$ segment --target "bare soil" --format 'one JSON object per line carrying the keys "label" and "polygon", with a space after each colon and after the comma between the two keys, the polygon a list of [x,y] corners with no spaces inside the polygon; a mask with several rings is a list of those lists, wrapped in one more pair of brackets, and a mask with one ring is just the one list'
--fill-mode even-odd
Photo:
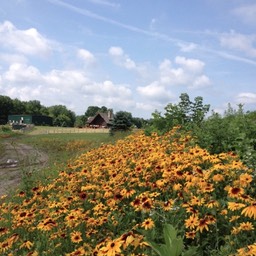
{"label": "bare soil", "polygon": [[48,161],[48,157],[45,153],[38,150],[28,145],[18,143],[14,140],[6,140],[3,144],[4,150],[1,150],[2,154],[0,154],[0,196],[7,194],[13,189],[14,189],[20,184],[22,177],[23,173],[28,171],[39,170],[44,167],[45,167]]}

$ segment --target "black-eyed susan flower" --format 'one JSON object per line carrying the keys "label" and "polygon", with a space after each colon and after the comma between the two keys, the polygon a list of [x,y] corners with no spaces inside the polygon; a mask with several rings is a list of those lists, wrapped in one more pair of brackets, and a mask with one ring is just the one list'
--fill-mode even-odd
{"label": "black-eyed susan flower", "polygon": [[199,224],[199,220],[198,216],[194,215],[192,215],[187,219],[185,221],[185,227],[191,229],[195,229]]}
{"label": "black-eyed susan flower", "polygon": [[136,190],[132,189],[130,189],[126,190],[128,189],[123,189],[121,192],[121,193],[125,198],[129,198],[133,196],[136,192]]}
{"label": "black-eyed susan flower", "polygon": [[38,224],[37,228],[40,230],[47,231],[48,231],[52,229],[57,226],[57,223],[55,221],[50,218],[47,218],[43,220]]}
{"label": "black-eyed susan flower", "polygon": [[216,200],[211,200],[205,205],[209,208],[219,207],[219,202]]}
{"label": "black-eyed susan flower", "polygon": [[172,188],[174,191],[178,191],[181,190],[182,185],[179,183],[175,183]]}
{"label": "black-eyed susan flower", "polygon": [[37,251],[34,251],[27,253],[26,256],[39,256],[39,253]]}
{"label": "black-eyed susan flower", "polygon": [[153,207],[153,202],[150,198],[146,200],[142,203],[141,208],[143,211],[150,211]]}
{"label": "black-eyed susan flower", "polygon": [[209,227],[208,226],[209,222],[208,222],[207,218],[203,218],[201,219],[200,219],[198,224],[197,229],[198,230],[202,233],[204,230],[209,231]]}
{"label": "black-eyed susan flower", "polygon": [[20,191],[18,195],[20,197],[25,197],[26,193],[24,191]]}
{"label": "black-eyed susan flower", "polygon": [[251,182],[253,179],[252,175],[248,173],[244,173],[240,175],[239,180],[241,186],[244,187],[248,186]]}
{"label": "black-eyed susan flower", "polygon": [[254,219],[256,219],[256,202],[255,200],[252,204],[243,209],[241,213],[244,215]]}
{"label": "black-eyed susan flower", "polygon": [[256,243],[249,245],[245,247],[241,248],[237,250],[237,254],[235,255],[240,256],[255,256],[256,254]]}
{"label": "black-eyed susan flower", "polygon": [[195,239],[196,233],[196,231],[190,231],[185,233],[186,238],[191,239]]}
{"label": "black-eyed susan flower", "polygon": [[20,246],[19,248],[24,248],[31,249],[32,245],[33,247],[33,242],[29,241],[30,240],[25,240]]}
{"label": "black-eyed susan flower", "polygon": [[0,252],[4,253],[11,248],[12,244],[7,241],[3,241],[5,242],[0,242]]}
{"label": "black-eyed susan flower", "polygon": [[168,199],[170,200],[161,203],[161,205],[164,211],[170,211],[173,207],[175,201],[171,199]]}
{"label": "black-eyed susan flower", "polygon": [[224,180],[225,179],[223,175],[221,174],[215,174],[212,178],[213,181],[216,182],[220,182]]}
{"label": "black-eyed susan flower", "polygon": [[75,212],[72,212],[68,214],[65,218],[66,225],[69,227],[74,227],[76,224],[78,220],[78,217],[73,213]]}
{"label": "black-eyed susan flower", "polygon": [[129,232],[124,234],[123,234],[120,239],[124,242],[123,243],[122,245],[124,249],[125,249],[134,242],[135,238],[135,234],[134,236],[133,232]]}
{"label": "black-eyed susan flower", "polygon": [[79,243],[84,240],[82,238],[82,233],[79,231],[75,231],[71,233],[70,238],[71,236],[71,241],[74,243]]}
{"label": "black-eyed susan flower", "polygon": [[240,227],[239,225],[240,230],[247,231],[255,230],[254,229],[254,227],[252,223],[250,222],[244,222],[240,223]]}
{"label": "black-eyed susan flower", "polygon": [[233,222],[239,219],[241,216],[237,215],[234,215],[230,217],[229,222]]}
{"label": "black-eyed susan flower", "polygon": [[8,228],[4,227],[0,227],[0,236],[1,236],[7,233],[8,232]]}
{"label": "black-eyed susan flower", "polygon": [[131,202],[131,204],[135,209],[135,211],[139,211],[139,210],[141,206],[141,200],[139,198],[135,198],[135,200]]}
{"label": "black-eyed susan flower", "polygon": [[232,198],[240,198],[242,194],[243,195],[244,193],[244,189],[239,187],[231,187],[228,192],[228,195]]}
{"label": "black-eyed susan flower", "polygon": [[106,246],[100,249],[100,251],[99,255],[114,256],[119,255],[117,254],[121,253],[121,247],[123,243],[123,241],[121,240],[115,240],[108,242]]}
{"label": "black-eyed susan flower", "polygon": [[11,235],[8,239],[8,243],[12,244],[18,241],[20,237],[19,234],[15,233]]}
{"label": "black-eyed susan flower", "polygon": [[206,216],[205,217],[209,225],[210,224],[214,224],[216,222],[216,218],[211,214],[206,214]]}
{"label": "black-eyed susan flower", "polygon": [[245,204],[236,202],[228,202],[228,209],[232,211],[240,210],[241,208],[245,207]]}
{"label": "black-eyed susan flower", "polygon": [[193,205],[197,205],[200,206],[204,204],[205,200],[204,198],[200,198],[195,196],[193,196],[190,202],[192,206]]}
{"label": "black-eyed susan flower", "polygon": [[142,227],[146,230],[151,229],[155,226],[154,221],[150,218],[148,218],[141,224],[141,228]]}
{"label": "black-eyed susan flower", "polygon": [[256,243],[253,244],[249,245],[248,246],[248,253],[250,253],[252,255],[256,255]]}
{"label": "black-eyed susan flower", "polygon": [[66,254],[66,256],[80,256],[89,255],[87,254],[86,253],[86,252],[83,246],[80,247],[74,251],[70,253]]}
{"label": "black-eyed susan flower", "polygon": [[231,233],[232,235],[236,235],[240,233],[241,229],[238,227],[232,227]]}

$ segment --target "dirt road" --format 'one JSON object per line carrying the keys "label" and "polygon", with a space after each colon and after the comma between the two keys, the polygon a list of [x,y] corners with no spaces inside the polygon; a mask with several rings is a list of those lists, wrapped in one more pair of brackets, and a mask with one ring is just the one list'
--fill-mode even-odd
{"label": "dirt road", "polygon": [[31,171],[40,169],[46,165],[48,160],[48,156],[44,153],[39,151],[28,145],[18,143],[14,140],[8,140],[3,144],[4,148],[3,152],[0,156],[0,196],[7,194],[10,189],[14,189],[21,182],[22,174],[26,171]]}

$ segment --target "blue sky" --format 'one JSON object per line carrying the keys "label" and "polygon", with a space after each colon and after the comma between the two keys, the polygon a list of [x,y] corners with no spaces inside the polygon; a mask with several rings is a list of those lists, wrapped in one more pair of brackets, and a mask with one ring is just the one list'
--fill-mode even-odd
{"label": "blue sky", "polygon": [[244,104],[244,110],[256,110],[256,4],[255,0],[141,0],[1,0],[0,7],[0,94],[25,101],[38,99],[43,106],[64,105],[79,115],[84,113],[89,106],[105,106],[112,109],[116,112],[121,110],[131,112],[134,117],[150,118],[152,113],[157,110],[163,113],[167,103],[177,103],[181,93],[188,93],[192,101],[197,96],[202,96],[205,104],[211,104],[211,110],[223,113],[229,102],[235,109],[238,103]]}

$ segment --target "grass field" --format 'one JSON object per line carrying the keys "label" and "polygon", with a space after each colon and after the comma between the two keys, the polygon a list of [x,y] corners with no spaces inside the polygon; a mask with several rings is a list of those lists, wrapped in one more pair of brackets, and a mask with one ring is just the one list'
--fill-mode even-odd
{"label": "grass field", "polygon": [[[8,158],[12,159],[19,158],[18,153],[21,153],[19,149],[20,145],[27,145],[35,150],[30,150],[27,160],[28,163],[35,162],[39,152],[45,153],[48,157],[46,166],[43,167],[35,165],[32,173],[31,168],[28,170],[27,166],[23,165],[21,170],[19,170],[22,182],[19,184],[22,186],[26,186],[33,187],[34,182],[41,180],[48,180],[55,177],[63,169],[78,156],[103,144],[113,143],[119,139],[125,137],[128,133],[120,133],[110,136],[107,129],[87,129],[65,128],[38,126],[30,130],[24,132],[18,131],[14,132],[5,128],[0,130],[0,158],[6,154],[5,150],[6,146],[6,143],[11,144],[14,149],[12,153],[8,152]],[[10,180],[12,175],[10,171]]]}
{"label": "grass field", "polygon": [[28,130],[28,134],[32,135],[45,134],[57,134],[62,133],[69,134],[73,133],[77,134],[84,133],[90,133],[88,134],[95,133],[102,133],[107,134],[109,133],[109,129],[99,128],[98,129],[84,128],[65,127],[61,127],[45,126],[37,126],[30,130]]}

